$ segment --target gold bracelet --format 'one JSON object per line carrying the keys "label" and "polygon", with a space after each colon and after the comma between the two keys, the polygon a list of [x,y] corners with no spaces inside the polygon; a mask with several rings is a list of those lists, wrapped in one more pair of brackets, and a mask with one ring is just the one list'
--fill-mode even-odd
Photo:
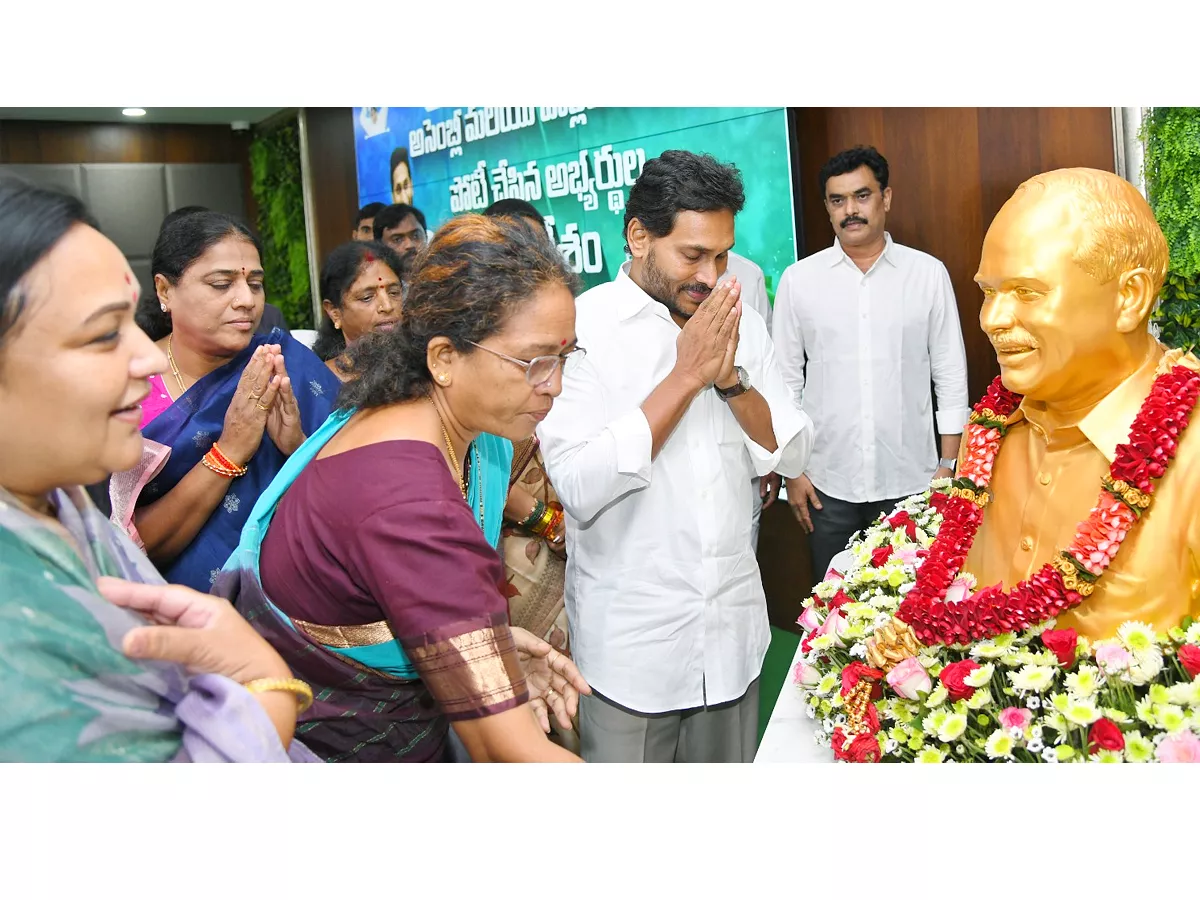
{"label": "gold bracelet", "polygon": [[313,703],[314,699],[311,687],[304,681],[294,678],[260,678],[246,683],[242,686],[251,693],[257,693],[277,691],[283,691],[295,694],[299,708],[297,713],[304,713]]}

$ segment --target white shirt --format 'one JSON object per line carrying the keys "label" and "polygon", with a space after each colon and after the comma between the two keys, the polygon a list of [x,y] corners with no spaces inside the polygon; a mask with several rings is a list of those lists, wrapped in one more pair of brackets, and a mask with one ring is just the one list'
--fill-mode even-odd
{"label": "white shirt", "polygon": [[743,308],[736,362],[748,371],[751,384],[767,400],[779,449],[772,454],[746,437],[728,405],[710,388],[697,395],[653,462],[651,429],[640,406],[674,367],[679,329],[664,306],[644,293],[628,275],[627,263],[614,281],[589,290],[577,300],[576,333],[587,354],[576,371],[564,378],[562,393],[537,431],[550,478],[566,511],[567,552],[566,599],[574,661],[598,693],[636,712],[655,713],[713,705],[740,698],[760,672],[770,637],[764,592],[751,540],[751,477],[776,470],[797,474],[804,471],[812,446],[812,423],[794,404],[777,364],[765,324],[753,309]]}
{"label": "white shirt", "polygon": [[742,287],[741,295],[744,306],[750,306],[763,318],[770,333],[772,322],[772,307],[765,288],[765,277],[762,269],[755,263],[749,259],[730,251],[727,258],[727,269],[723,276],[718,280],[718,284],[728,280],[731,276],[735,276]]}
{"label": "white shirt", "polygon": [[885,234],[885,251],[865,274],[836,244],[786,268],[775,297],[774,343],[780,366],[797,402],[813,420],[818,438],[806,473],[817,488],[838,499],[859,502],[905,497],[925,489],[937,467],[939,452],[934,438],[930,381],[934,384],[938,406],[936,418],[938,434],[961,434],[969,416],[966,358],[953,289],[945,265],[930,255],[896,243]]}

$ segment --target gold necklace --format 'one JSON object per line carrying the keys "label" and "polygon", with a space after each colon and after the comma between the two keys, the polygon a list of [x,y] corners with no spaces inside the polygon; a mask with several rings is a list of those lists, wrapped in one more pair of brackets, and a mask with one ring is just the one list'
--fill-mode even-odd
{"label": "gold necklace", "polygon": [[173,374],[180,389],[181,396],[187,389],[173,355],[172,349],[173,333],[168,338],[167,353],[167,357]]}
{"label": "gold necklace", "polygon": [[[467,485],[462,476],[462,468],[455,452],[441,413],[431,396],[430,401],[434,406],[442,432],[446,448],[464,500],[468,500],[468,492]],[[475,473],[479,486],[478,516],[481,530],[485,519],[484,504],[483,497],[482,468],[476,463]]]}

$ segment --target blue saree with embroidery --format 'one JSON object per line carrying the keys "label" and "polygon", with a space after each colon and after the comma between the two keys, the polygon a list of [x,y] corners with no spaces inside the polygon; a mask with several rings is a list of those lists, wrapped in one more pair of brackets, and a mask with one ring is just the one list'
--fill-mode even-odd
{"label": "blue saree with embroidery", "polygon": [[[304,434],[316,432],[333,409],[341,383],[317,356],[286,332],[276,328],[266,335],[255,335],[245,350],[192,386],[166,410],[143,427],[143,437],[171,447],[170,458],[155,478],[147,484],[138,498],[138,507],[149,505],[168,493],[195,467],[220,436],[227,411],[243,371],[258,345],[279,344],[300,410]],[[176,558],[159,568],[166,580],[208,593],[222,567],[236,547],[242,528],[259,496],[281,470],[286,458],[265,433],[257,452],[247,464],[247,474],[230,482],[226,495],[194,539]]]}

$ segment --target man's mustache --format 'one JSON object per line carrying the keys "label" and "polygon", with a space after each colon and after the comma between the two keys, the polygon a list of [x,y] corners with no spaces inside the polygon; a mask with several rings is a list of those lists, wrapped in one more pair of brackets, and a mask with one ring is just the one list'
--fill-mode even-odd
{"label": "man's mustache", "polygon": [[856,224],[867,225],[868,223],[866,219],[857,215],[850,215],[843,220],[840,227],[844,228],[851,224]]}

